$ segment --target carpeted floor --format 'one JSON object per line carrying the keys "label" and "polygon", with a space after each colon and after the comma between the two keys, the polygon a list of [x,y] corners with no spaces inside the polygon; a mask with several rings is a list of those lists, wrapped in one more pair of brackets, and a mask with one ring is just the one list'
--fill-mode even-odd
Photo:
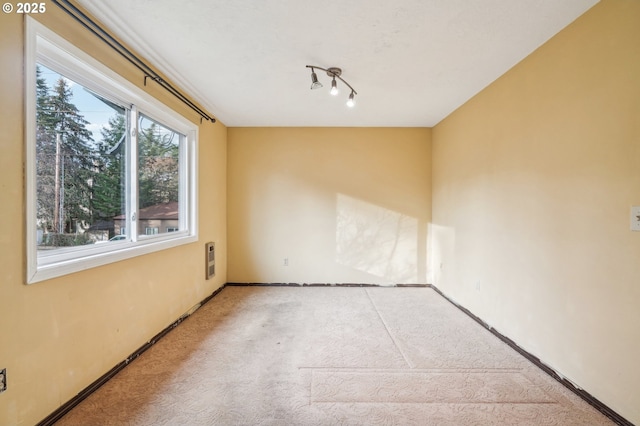
{"label": "carpeted floor", "polygon": [[60,420],[57,425],[439,425],[607,425],[614,424],[596,410],[551,378],[429,288],[283,287],[227,287],[220,293]]}

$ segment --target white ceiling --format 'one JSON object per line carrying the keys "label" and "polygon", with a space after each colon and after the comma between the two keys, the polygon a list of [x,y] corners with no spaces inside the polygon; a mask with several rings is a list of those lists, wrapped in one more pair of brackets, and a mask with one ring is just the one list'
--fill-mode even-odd
{"label": "white ceiling", "polygon": [[[324,0],[314,2],[305,0],[77,0],[109,29],[170,78],[184,91],[227,126],[331,126],[432,127],[595,4],[597,0]],[[310,91],[310,72],[304,65],[343,68],[343,77],[358,92],[355,109],[344,106],[349,93],[345,85],[337,97],[329,96],[330,77],[319,71],[318,76],[324,88]]]}

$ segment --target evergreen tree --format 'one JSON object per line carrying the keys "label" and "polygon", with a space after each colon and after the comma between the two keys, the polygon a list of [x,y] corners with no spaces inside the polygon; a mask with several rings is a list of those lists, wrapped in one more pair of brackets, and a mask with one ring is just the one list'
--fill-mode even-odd
{"label": "evergreen tree", "polygon": [[93,183],[92,211],[95,219],[109,221],[118,215],[124,213],[125,199],[124,187],[125,179],[124,159],[126,140],[126,125],[125,116],[121,111],[109,119],[108,127],[101,129],[102,140],[97,143],[98,157],[96,164],[97,171]]}
{"label": "evergreen tree", "polygon": [[[36,92],[37,124],[36,142],[38,217],[40,225],[53,232],[58,232],[61,227],[65,233],[73,231],[73,222],[82,223],[92,220],[90,206],[91,192],[90,188],[94,172],[94,158],[91,147],[92,135],[86,127],[88,123],[71,101],[72,93],[67,81],[60,77],[50,93],[38,68]],[[57,217],[59,224],[54,223]]]}
{"label": "evergreen tree", "polygon": [[139,207],[142,208],[158,204],[178,201],[179,185],[179,155],[178,134],[160,126],[153,121],[148,127],[140,126],[138,143],[139,167]]}
{"label": "evergreen tree", "polygon": [[49,99],[49,89],[43,76],[39,65],[36,70],[37,75],[36,82],[36,155],[37,195],[36,199],[37,217],[41,228],[51,231],[54,225],[55,171],[56,139],[53,130],[54,126]]}

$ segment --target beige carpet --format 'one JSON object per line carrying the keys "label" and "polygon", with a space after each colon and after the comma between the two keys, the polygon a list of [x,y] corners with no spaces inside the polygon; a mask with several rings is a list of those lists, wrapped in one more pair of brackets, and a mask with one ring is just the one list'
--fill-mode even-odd
{"label": "beige carpet", "polygon": [[608,425],[613,423],[506,345],[429,288],[280,287],[228,287],[59,421],[58,425],[527,425]]}

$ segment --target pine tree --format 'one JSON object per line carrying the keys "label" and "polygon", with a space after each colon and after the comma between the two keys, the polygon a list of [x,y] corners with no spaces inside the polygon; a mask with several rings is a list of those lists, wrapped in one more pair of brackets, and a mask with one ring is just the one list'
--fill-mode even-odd
{"label": "pine tree", "polygon": [[49,89],[44,78],[42,78],[42,72],[39,65],[36,70],[36,142],[37,208],[37,217],[41,228],[49,231],[53,230],[54,225],[55,171],[56,139],[53,130],[54,126],[49,99]]}
{"label": "pine tree", "polygon": [[123,113],[118,113],[109,119],[108,126],[101,130],[102,140],[97,143],[98,157],[96,164],[97,171],[93,183],[92,211],[95,220],[111,221],[116,216],[124,213],[125,199],[124,187],[125,181],[125,168],[124,160],[126,140],[126,121]]}
{"label": "pine tree", "polygon": [[152,123],[147,127],[142,129],[139,134],[138,148],[139,162],[139,207],[142,208],[158,204],[178,201],[179,187],[179,147],[177,139],[181,136],[174,132],[168,132],[156,123]]}
{"label": "pine tree", "polygon": [[94,156],[91,149],[92,135],[86,127],[88,123],[71,101],[72,93],[67,81],[60,77],[50,93],[39,69],[37,69],[36,106],[37,111],[36,158],[38,217],[41,226],[53,232],[72,232],[74,222],[78,223],[91,222],[92,217],[90,208],[91,184],[94,174]]}

